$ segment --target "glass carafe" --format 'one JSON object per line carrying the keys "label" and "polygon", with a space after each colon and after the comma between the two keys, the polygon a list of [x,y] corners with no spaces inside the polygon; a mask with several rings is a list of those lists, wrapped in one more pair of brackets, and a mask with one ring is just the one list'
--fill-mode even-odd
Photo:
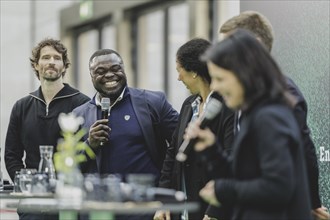
{"label": "glass carafe", "polygon": [[40,156],[41,160],[40,160],[38,172],[47,174],[49,179],[49,183],[51,187],[51,188],[55,187],[56,181],[56,177],[54,165],[53,160],[53,146],[49,145],[40,145]]}

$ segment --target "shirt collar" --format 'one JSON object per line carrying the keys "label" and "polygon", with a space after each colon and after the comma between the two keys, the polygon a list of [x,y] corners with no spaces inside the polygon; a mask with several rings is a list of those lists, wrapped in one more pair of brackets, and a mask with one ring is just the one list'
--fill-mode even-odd
{"label": "shirt collar", "polygon": [[[191,105],[193,109],[195,106],[199,106],[201,102],[201,96],[198,95],[194,101],[193,101]],[[211,97],[214,92],[215,91],[211,91],[208,95],[204,104],[203,105],[203,111],[204,111],[206,106],[210,100]]]}
{"label": "shirt collar", "polygon": [[214,92],[215,91],[211,91],[207,97],[205,103],[203,107],[203,109],[204,111],[206,106],[210,100],[211,97]]}
{"label": "shirt collar", "polygon": [[[101,98],[100,93],[97,93],[95,97],[95,103],[97,106],[101,106]],[[110,108],[115,105],[118,101],[122,100],[126,89],[126,87],[125,87],[118,98],[116,100],[110,107]]]}

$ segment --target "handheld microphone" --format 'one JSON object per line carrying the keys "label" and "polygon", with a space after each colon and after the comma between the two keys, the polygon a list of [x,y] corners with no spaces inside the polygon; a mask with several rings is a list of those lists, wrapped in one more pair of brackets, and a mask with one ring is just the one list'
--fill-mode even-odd
{"label": "handheld microphone", "polygon": [[[201,121],[200,128],[203,129],[216,117],[221,110],[222,108],[222,103],[218,100],[215,98],[210,98],[209,102],[207,104],[203,113],[200,118],[201,118]],[[180,147],[176,156],[176,159],[181,162],[184,162],[187,158],[187,154],[189,150],[193,147],[197,140],[197,138],[193,138],[195,139],[188,139],[184,140]]]}
{"label": "handheld microphone", "polygon": [[[102,98],[101,101],[101,119],[108,119],[109,110],[110,106],[110,99],[108,98]],[[104,144],[105,143],[101,142],[100,145],[103,146]]]}
{"label": "handheld microphone", "polygon": [[110,99],[108,98],[102,98],[101,101],[101,119],[107,119],[108,117],[109,110],[110,106]]}

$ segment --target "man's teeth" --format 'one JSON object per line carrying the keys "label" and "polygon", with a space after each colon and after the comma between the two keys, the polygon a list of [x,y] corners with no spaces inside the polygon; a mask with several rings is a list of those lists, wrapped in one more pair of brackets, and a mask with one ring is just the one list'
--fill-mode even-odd
{"label": "man's teeth", "polygon": [[116,84],[118,82],[114,81],[110,81],[112,82],[106,82],[106,85],[110,85],[111,86]]}

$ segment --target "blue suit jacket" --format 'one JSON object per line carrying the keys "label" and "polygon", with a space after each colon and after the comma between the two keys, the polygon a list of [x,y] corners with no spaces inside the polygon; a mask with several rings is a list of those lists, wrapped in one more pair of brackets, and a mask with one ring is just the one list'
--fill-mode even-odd
{"label": "blue suit jacket", "polygon": [[[178,113],[166,99],[165,94],[162,92],[151,91],[133,88],[128,87],[132,104],[134,110],[143,133],[146,143],[147,150],[150,154],[152,159],[159,169],[160,170],[162,166],[168,144],[171,140],[173,132],[174,131],[178,121]],[[85,120],[82,126],[88,130],[97,119],[97,106],[91,101],[90,101],[74,109],[73,112],[78,116],[82,116]],[[81,166],[83,172],[95,172],[99,170],[100,156],[96,150],[97,157],[96,161],[90,159]],[[87,140],[88,136],[88,132],[83,139]]]}

